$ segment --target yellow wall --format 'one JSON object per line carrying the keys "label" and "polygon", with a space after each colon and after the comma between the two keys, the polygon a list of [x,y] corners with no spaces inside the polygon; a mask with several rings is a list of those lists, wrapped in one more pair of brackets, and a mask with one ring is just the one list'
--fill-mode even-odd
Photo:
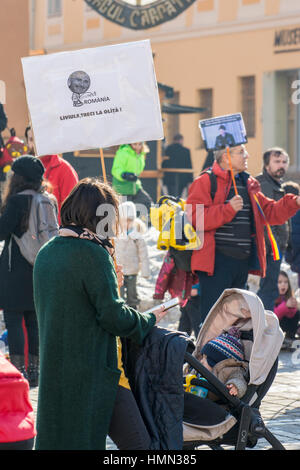
{"label": "yellow wall", "polygon": [[[47,53],[64,50],[98,46],[150,38],[155,56],[155,68],[158,81],[174,88],[180,97],[180,105],[199,106],[198,97],[198,89],[213,88],[213,116],[240,112],[239,77],[256,75],[256,136],[249,139],[248,148],[251,155],[249,162],[250,171],[255,175],[261,168],[261,158],[264,147],[264,133],[268,126],[267,113],[263,110],[264,74],[280,70],[300,68],[299,53],[274,54],[274,32],[281,29],[300,28],[300,2],[295,2],[295,12],[287,8],[286,0],[198,0],[177,18],[152,29],[141,31],[133,31],[119,26],[103,18],[95,12],[87,10],[84,0],[63,0],[63,17],[47,19],[47,0],[37,0],[34,27],[34,49],[45,49]],[[204,150],[199,149],[198,115],[180,115],[180,132],[184,134],[186,143],[191,149],[195,172],[199,172],[206,155]],[[20,3],[16,0],[1,0],[7,4]],[[26,40],[21,47],[26,50]],[[24,35],[29,29],[25,26]]]}
{"label": "yellow wall", "polygon": [[[25,128],[28,122],[28,118],[27,107],[21,62],[21,58],[29,54],[29,8],[27,0],[20,1],[18,0],[1,0],[0,29],[0,37],[1,41],[0,54],[0,80],[4,81],[6,86],[6,103],[4,106],[8,119],[8,128],[14,127],[18,135],[23,136]],[[6,130],[2,136],[6,138],[10,135]]]}
{"label": "yellow wall", "polygon": [[84,6],[83,2],[75,1],[68,1],[64,3],[64,40],[65,44],[77,44],[82,41],[83,29],[83,23],[82,18],[83,16]]}

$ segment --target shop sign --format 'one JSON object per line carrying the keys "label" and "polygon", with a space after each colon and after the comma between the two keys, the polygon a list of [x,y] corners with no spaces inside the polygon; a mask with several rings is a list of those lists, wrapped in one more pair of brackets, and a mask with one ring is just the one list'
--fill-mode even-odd
{"label": "shop sign", "polygon": [[[288,29],[276,30],[274,36],[274,52],[277,53],[294,52],[300,50],[300,27],[298,28]],[[299,46],[298,48],[295,46]]]}

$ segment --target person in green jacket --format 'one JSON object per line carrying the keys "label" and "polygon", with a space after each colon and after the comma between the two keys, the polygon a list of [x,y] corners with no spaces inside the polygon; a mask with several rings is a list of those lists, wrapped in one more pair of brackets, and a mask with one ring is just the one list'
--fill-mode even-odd
{"label": "person in green jacket", "polygon": [[[166,313],[161,309],[154,314],[142,314],[127,306],[119,296],[118,287],[122,280],[122,272],[115,266],[111,253],[113,248],[108,239],[102,239],[98,231],[104,216],[98,215],[102,204],[109,204],[118,215],[118,197],[112,188],[96,179],[86,178],[78,183],[64,202],[61,209],[61,219],[62,225],[59,236],[53,238],[39,251],[34,268],[34,298],[38,320],[40,343],[40,379],[37,414],[37,435],[35,449],[40,450],[101,450],[105,448],[117,396],[120,386],[120,359],[117,352],[117,337],[126,337],[140,345],[151,329]],[[138,409],[132,408],[129,400],[124,400],[122,429],[126,435],[126,425],[131,426],[126,414],[138,413]],[[137,442],[127,443],[127,448],[134,449]],[[132,394],[128,397],[134,402]]]}
{"label": "person in green jacket", "polygon": [[134,202],[136,204],[144,205],[146,208],[145,214],[149,214],[150,209],[152,202],[150,195],[143,189],[141,180],[138,178],[144,169],[145,165],[146,151],[146,146],[141,142],[125,145],[121,145],[115,155],[111,172],[112,174],[112,185],[116,192],[122,196],[126,196],[127,200]]}

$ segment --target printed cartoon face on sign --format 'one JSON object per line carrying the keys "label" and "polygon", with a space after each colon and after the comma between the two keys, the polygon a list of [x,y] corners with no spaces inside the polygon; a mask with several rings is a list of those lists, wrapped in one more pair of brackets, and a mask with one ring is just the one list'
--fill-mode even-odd
{"label": "printed cartoon face on sign", "polygon": [[68,85],[69,89],[73,92],[72,98],[73,102],[73,106],[78,107],[78,106],[82,106],[83,104],[80,98],[81,98],[83,94],[85,94],[90,87],[91,81],[89,76],[86,72],[82,71],[75,71],[69,76],[68,81]]}

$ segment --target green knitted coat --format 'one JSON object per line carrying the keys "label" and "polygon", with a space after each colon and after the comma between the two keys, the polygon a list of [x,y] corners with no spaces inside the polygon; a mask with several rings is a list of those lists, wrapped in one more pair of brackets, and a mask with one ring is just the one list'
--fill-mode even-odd
{"label": "green knitted coat", "polygon": [[38,320],[40,340],[40,380],[38,401],[36,450],[100,450],[104,449],[119,380],[120,372],[117,367],[117,355],[116,336],[127,337],[140,344],[151,329],[155,323],[155,315],[141,314],[130,308],[119,298],[116,276],[112,259],[104,248],[95,244],[90,241],[64,237],[56,237],[44,246],[38,254],[34,268],[34,297]]}

